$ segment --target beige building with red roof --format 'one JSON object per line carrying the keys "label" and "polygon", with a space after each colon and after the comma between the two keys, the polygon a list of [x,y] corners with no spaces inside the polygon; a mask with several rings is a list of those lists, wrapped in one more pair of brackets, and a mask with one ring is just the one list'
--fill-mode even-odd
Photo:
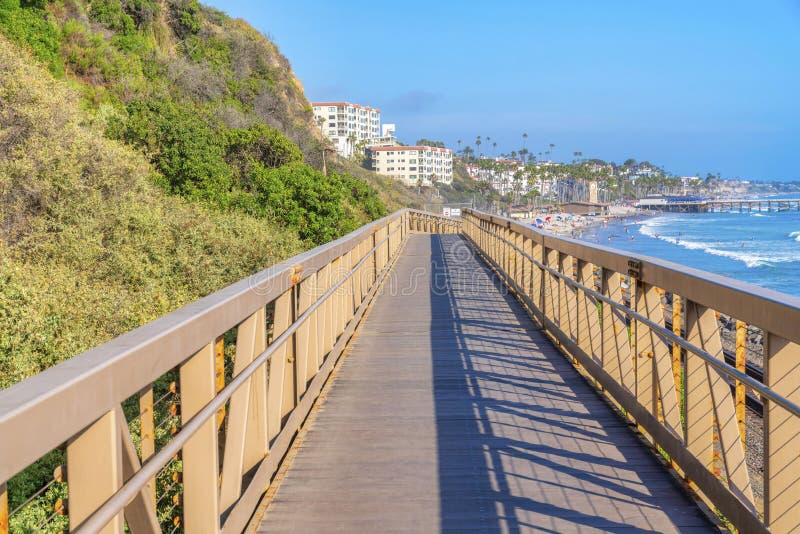
{"label": "beige building with red roof", "polygon": [[400,180],[406,185],[415,186],[419,184],[430,186],[432,182],[450,184],[453,176],[453,153],[450,149],[426,146],[382,146],[369,148],[369,152],[373,170],[381,174]]}

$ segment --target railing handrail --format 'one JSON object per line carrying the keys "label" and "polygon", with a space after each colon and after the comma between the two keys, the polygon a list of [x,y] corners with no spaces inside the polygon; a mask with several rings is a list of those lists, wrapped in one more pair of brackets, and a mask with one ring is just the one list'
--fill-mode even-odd
{"label": "railing handrail", "polygon": [[699,357],[713,367],[730,378],[742,382],[766,398],[774,402],[794,415],[800,418],[800,406],[781,395],[776,393],[768,387],[720,359],[712,355],[669,330],[664,326],[653,321],[622,303],[607,297],[594,289],[584,285],[537,260],[521,248],[500,234],[484,228],[482,231],[499,239],[533,263],[539,268],[564,281],[567,285],[580,290],[586,294],[621,311],[635,320],[648,326],[659,335],[677,344],[684,349]]}
{"label": "railing handrail", "polygon": [[208,343],[208,332],[224,332],[235,326],[259,308],[274,300],[292,286],[350,250],[364,238],[409,213],[434,215],[420,210],[402,209],[381,219],[368,224],[336,240],[299,254],[193,302],[94,348],[88,350],[0,392],[0,434],[14,439],[0,439],[0,481],[9,479],[22,467],[26,466],[66,441],[152,381],[177,366]]}
{"label": "railing handrail", "polygon": [[639,261],[639,280],[681,295],[692,295],[693,301],[742,320],[788,339],[798,340],[797,326],[800,322],[800,298],[723,276],[660,259],[541,231],[504,217],[483,213],[466,207],[465,212],[479,219],[513,228],[538,243],[580,259],[589,261],[621,273],[628,272],[628,260]]}
{"label": "railing handrail", "polygon": [[[659,450],[697,491],[703,500],[740,530],[748,532],[786,532],[798,529],[797,498],[800,482],[796,476],[800,443],[800,390],[796,373],[800,358],[800,299],[666,261],[544,233],[509,219],[466,210],[463,229],[475,248],[528,308],[531,316],[564,353],[622,409],[625,418],[642,431],[643,438]],[[738,370],[746,368],[750,341],[746,336],[747,325],[761,328],[763,383]],[[724,360],[724,339],[719,313],[736,318],[736,369]],[[746,453],[759,424],[762,431],[763,469],[760,475]],[[747,390],[756,391],[764,403],[763,417],[749,418],[745,410]],[[665,294],[672,294],[672,310],[664,305]],[[667,316],[672,315],[672,330],[666,328]],[[763,502],[756,490],[762,488]]]}
{"label": "railing handrail", "polygon": [[182,426],[181,430],[160,450],[152,457],[113,495],[74,531],[78,533],[87,533],[98,532],[115,517],[170,460],[204,424],[210,418],[215,416],[220,408],[233,396],[234,392],[247,382],[253,373],[270,359],[274,353],[281,349],[284,345],[328,298],[341,288],[372,256],[389,238],[401,229],[397,228],[373,246],[357,264],[336,283],[322,295],[259,355],[238,374],[210,401],[194,416]]}

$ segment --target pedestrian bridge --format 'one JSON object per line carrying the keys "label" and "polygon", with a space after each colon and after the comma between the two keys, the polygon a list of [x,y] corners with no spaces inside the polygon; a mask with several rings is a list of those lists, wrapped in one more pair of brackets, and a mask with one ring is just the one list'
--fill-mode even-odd
{"label": "pedestrian bridge", "polygon": [[[86,532],[393,532],[397,531],[554,532],[600,531],[673,532],[737,529],[744,532],[800,532],[800,344],[800,300],[681,266],[538,232],[508,220],[467,210],[459,221],[405,209],[334,242],[292,258],[0,392],[0,532],[21,530],[29,506],[52,506],[37,528]],[[745,341],[736,339],[737,365],[725,363],[719,313],[761,329],[763,382],[745,373]],[[745,393],[763,404],[763,417],[745,411]],[[15,482],[49,471],[40,488]]]}

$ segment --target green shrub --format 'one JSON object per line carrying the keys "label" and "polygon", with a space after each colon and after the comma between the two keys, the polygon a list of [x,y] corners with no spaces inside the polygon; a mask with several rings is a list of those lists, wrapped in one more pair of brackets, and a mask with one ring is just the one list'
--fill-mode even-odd
{"label": "green shrub", "polygon": [[180,0],[172,3],[173,14],[177,23],[175,27],[176,32],[180,38],[184,39],[190,35],[196,34],[201,29],[201,21],[199,16],[200,8],[198,0]]}
{"label": "green shrub", "polygon": [[132,101],[128,106],[128,118],[111,126],[111,130],[116,136],[144,150],[164,176],[170,191],[187,197],[211,202],[219,207],[226,207],[228,194],[233,186],[231,169],[224,159],[225,153],[224,138],[211,126],[213,119],[190,104],[182,104],[165,98]]}
{"label": "green shrub", "polygon": [[233,165],[239,165],[243,162],[250,160],[256,161],[268,168],[273,168],[292,163],[302,162],[303,157],[298,147],[293,143],[277,129],[259,122],[247,128],[230,129],[227,133],[227,159]]}
{"label": "green shrub", "polygon": [[127,35],[133,33],[136,29],[133,18],[124,11],[120,0],[93,0],[91,3],[89,13],[91,19],[104,24],[111,30]]}
{"label": "green shrub", "polygon": [[20,45],[29,49],[38,60],[45,64],[53,75],[60,77],[64,75],[64,70],[60,55],[61,39],[61,34],[58,28],[50,21],[46,12],[36,8],[19,8],[19,0],[0,0],[0,31],[13,41]]}

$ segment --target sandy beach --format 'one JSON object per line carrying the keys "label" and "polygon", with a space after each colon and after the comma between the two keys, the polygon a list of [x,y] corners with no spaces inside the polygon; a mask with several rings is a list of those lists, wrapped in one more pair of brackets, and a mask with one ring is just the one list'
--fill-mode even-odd
{"label": "sandy beach", "polygon": [[531,225],[541,230],[559,235],[579,238],[585,228],[609,223],[612,219],[621,219],[643,215],[644,212],[635,208],[624,206],[610,206],[607,214],[591,216],[583,215],[577,215],[561,212],[537,212],[530,218],[519,220],[523,223]]}

